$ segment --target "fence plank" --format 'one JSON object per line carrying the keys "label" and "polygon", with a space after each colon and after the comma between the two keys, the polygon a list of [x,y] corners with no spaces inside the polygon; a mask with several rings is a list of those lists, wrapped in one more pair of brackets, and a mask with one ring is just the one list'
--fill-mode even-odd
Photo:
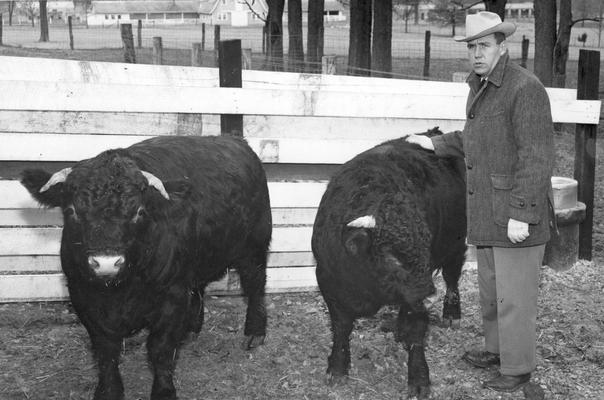
{"label": "fence plank", "polygon": [[[0,109],[15,110],[125,112],[148,112],[234,114],[357,117],[378,118],[465,119],[465,97],[454,96],[417,94],[412,96],[395,93],[368,93],[346,92],[227,88],[209,88],[158,86],[61,83],[50,82],[0,81],[0,92],[13,94],[0,97]],[[601,102],[593,100],[554,100],[552,102],[552,115],[555,122],[598,124]]]}
{"label": "fence plank", "polygon": [[[7,302],[34,301],[51,301],[66,300],[68,296],[65,275],[58,273],[51,274],[15,275],[0,275],[0,303]],[[271,268],[267,270],[266,293],[289,291],[305,291],[318,290],[315,275],[315,267],[310,267],[280,268],[279,269]],[[206,290],[206,294],[223,293],[240,293],[237,283],[236,273],[229,271],[229,275],[233,274],[235,284],[228,282],[231,276],[210,284]]]}
{"label": "fence plank", "polygon": [[[154,66],[150,65],[68,60],[2,56],[0,64],[0,80],[55,82],[70,82],[149,85],[215,87],[219,87],[219,72],[217,68],[205,68],[181,66]],[[364,91],[409,94],[451,95],[463,97],[467,96],[469,89],[465,83],[426,81],[399,79],[373,78],[337,75],[329,75],[251,70],[243,70],[242,74],[243,86],[245,88],[296,90]],[[576,89],[546,88],[551,98],[573,100],[577,98]],[[44,70],[45,74],[40,74],[39,70]]]}
{"label": "fence plank", "polygon": [[[0,209],[0,227],[35,226],[62,226],[63,222],[62,214],[58,208],[52,209],[45,209],[41,208],[33,209],[22,208],[20,209]],[[316,208],[272,208],[272,216],[273,226],[309,225],[313,224],[316,213]]]}
{"label": "fence plank", "polygon": [[[291,182],[280,181],[276,182],[268,182],[270,200],[272,208],[317,208],[327,184],[325,181],[301,181]],[[34,200],[26,189],[21,185],[19,181],[11,180],[0,180],[0,209],[35,209],[39,208],[38,203]]]}
{"label": "fence plank", "polygon": [[[59,255],[60,241],[62,229],[58,227],[14,227],[12,228],[0,228],[0,255],[14,256],[23,255]],[[312,233],[312,227],[308,226],[294,226],[292,227],[274,227],[273,232],[270,250],[272,252],[305,252],[310,251],[310,241]]]}

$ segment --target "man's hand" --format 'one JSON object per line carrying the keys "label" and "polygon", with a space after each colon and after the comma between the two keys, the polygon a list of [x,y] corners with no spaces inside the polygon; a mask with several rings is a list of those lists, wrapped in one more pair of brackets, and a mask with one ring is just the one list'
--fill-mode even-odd
{"label": "man's hand", "polygon": [[425,149],[428,150],[434,151],[434,146],[432,140],[428,137],[423,135],[419,135],[411,134],[404,139],[408,142],[416,144]]}
{"label": "man's hand", "polygon": [[510,218],[508,222],[508,227],[507,231],[508,237],[512,243],[517,244],[515,243],[520,243],[529,237],[529,224],[524,222],[515,220]]}

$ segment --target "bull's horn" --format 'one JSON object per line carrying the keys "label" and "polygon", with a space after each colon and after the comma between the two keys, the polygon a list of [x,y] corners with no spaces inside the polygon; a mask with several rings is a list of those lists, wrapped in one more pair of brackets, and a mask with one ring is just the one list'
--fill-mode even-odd
{"label": "bull's horn", "polygon": [[358,218],[352,221],[347,224],[348,227],[359,228],[364,228],[371,229],[376,227],[376,221],[374,216],[372,215],[367,215]]}
{"label": "bull's horn", "polygon": [[39,192],[41,193],[47,190],[52,186],[59,183],[67,181],[66,180],[66,179],[71,172],[73,168],[65,168],[53,174],[47,182],[40,188]]}
{"label": "bull's horn", "polygon": [[169,200],[170,198],[161,180],[152,174],[148,172],[140,170],[143,175],[148,181],[149,186],[151,186],[155,188],[160,192],[162,196]]}

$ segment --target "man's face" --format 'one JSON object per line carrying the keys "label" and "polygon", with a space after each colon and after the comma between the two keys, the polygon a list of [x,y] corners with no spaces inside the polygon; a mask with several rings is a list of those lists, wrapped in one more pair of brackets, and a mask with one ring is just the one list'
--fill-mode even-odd
{"label": "man's face", "polygon": [[498,45],[494,33],[471,41],[467,43],[468,54],[471,67],[476,74],[482,76],[487,76],[492,71],[505,50],[505,42],[499,43]]}

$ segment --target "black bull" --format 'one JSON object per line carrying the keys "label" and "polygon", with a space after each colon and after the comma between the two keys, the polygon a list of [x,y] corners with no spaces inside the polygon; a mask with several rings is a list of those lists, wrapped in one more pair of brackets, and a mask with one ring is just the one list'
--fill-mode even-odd
{"label": "black bull", "polygon": [[49,207],[62,207],[64,217],[64,226],[61,244],[61,265],[66,276],[71,301],[79,318],[88,331],[99,370],[95,399],[123,399],[124,391],[118,368],[122,339],[144,328],[150,330],[147,341],[148,355],[154,377],[151,399],[176,399],[173,376],[178,346],[188,331],[199,332],[203,321],[203,293],[207,284],[224,276],[226,269],[232,266],[238,270],[244,294],[248,297],[244,346],[249,349],[262,343],[265,335],[266,315],[264,300],[267,252],[272,232],[271,213],[265,174],[260,160],[243,140],[226,137],[161,137],[144,141],[125,149],[109,150],[53,175],[40,170],[25,170],[21,182],[39,202]]}
{"label": "black bull", "polygon": [[315,221],[312,239],[312,249],[317,262],[316,277],[330,314],[333,337],[333,348],[328,360],[328,378],[336,381],[347,375],[350,363],[350,336],[355,318],[374,315],[383,305],[399,305],[400,309],[398,314],[396,338],[404,343],[409,355],[408,364],[408,385],[410,397],[428,398],[429,394],[429,370],[425,359],[424,344],[429,315],[422,301],[435,292],[432,276],[435,270],[441,269],[447,288],[443,310],[443,320],[457,324],[460,317],[458,283],[466,251],[465,238],[466,234],[464,164],[462,158],[442,158],[400,139],[381,144],[357,156],[342,166],[332,178],[321,201]]}

